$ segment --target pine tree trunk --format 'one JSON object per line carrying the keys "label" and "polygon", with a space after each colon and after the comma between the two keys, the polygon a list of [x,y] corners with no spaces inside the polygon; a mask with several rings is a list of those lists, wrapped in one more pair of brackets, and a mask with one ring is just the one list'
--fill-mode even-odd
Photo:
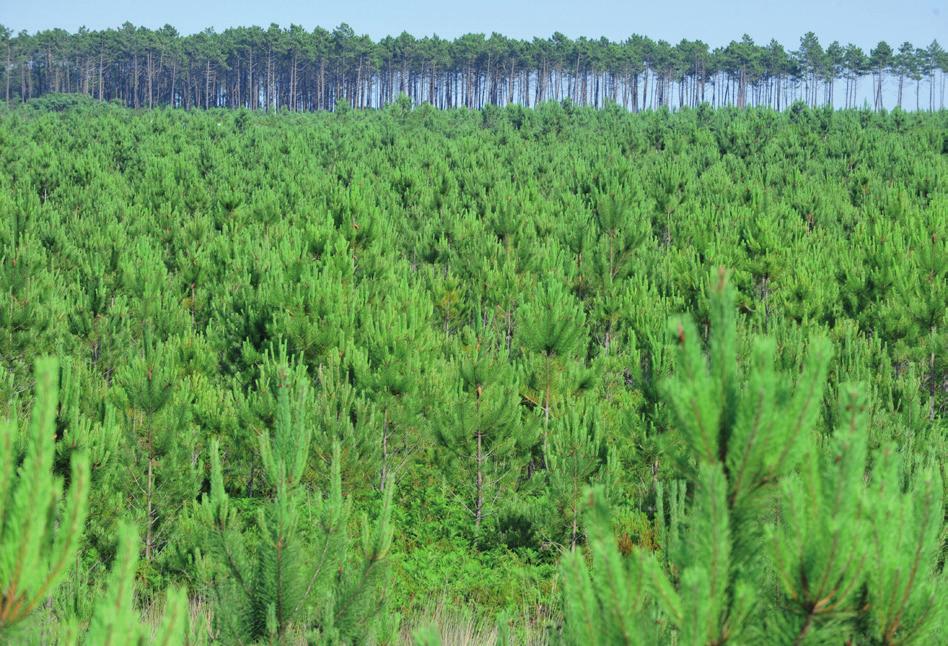
{"label": "pine tree trunk", "polygon": [[552,356],[547,352],[545,360],[546,377],[545,382],[544,405],[543,404],[544,414],[543,443],[544,453],[544,467],[548,469],[547,459],[548,437],[548,433],[550,417],[550,405],[552,385]]}
{"label": "pine tree trunk", "polygon": [[380,480],[379,487],[380,491],[384,493],[387,485],[389,452],[388,451],[388,427],[387,412],[383,419],[381,446],[381,457]]}
{"label": "pine tree trunk", "polygon": [[475,526],[479,528],[482,522],[484,501],[483,488],[484,484],[483,469],[484,456],[483,453],[483,437],[482,432],[478,429],[477,438],[477,493]]}
{"label": "pine tree trunk", "polygon": [[[177,77],[177,59],[172,59],[170,81],[168,84],[167,97],[167,104],[171,107],[176,107],[176,97],[175,93]],[[158,94],[161,94],[160,90]]]}
{"label": "pine tree trunk", "polygon": [[8,104],[10,103],[10,74],[12,70],[11,53],[11,48],[8,44],[7,51],[7,56],[5,72],[5,99]]}
{"label": "pine tree trunk", "polygon": [[935,354],[933,351],[930,355],[930,388],[929,419],[933,421],[935,418],[935,405],[937,382],[937,377],[935,367]]}
{"label": "pine tree trunk", "polygon": [[155,512],[153,503],[154,491],[154,461],[153,456],[149,455],[146,491],[147,506],[146,525],[145,552],[145,557],[147,561],[151,561],[153,555]]}
{"label": "pine tree trunk", "polygon": [[253,48],[251,47],[248,52],[248,85],[247,90],[249,94],[248,99],[250,108],[253,112],[257,107],[257,96],[254,91],[253,66]]}
{"label": "pine tree trunk", "polygon": [[484,485],[484,477],[483,468],[485,459],[483,448],[483,430],[481,426],[480,408],[483,389],[479,383],[476,389],[476,416],[478,425],[476,435],[477,446],[476,453],[476,492],[475,515],[475,528],[479,529],[483,518],[484,497],[483,493]]}
{"label": "pine tree trunk", "polygon": [[319,93],[318,100],[323,110],[326,108],[325,93],[325,60],[321,58],[320,62],[319,85]]}
{"label": "pine tree trunk", "polygon": [[147,56],[147,76],[148,74],[147,83],[148,105],[149,109],[153,107],[153,59],[150,51]]}
{"label": "pine tree trunk", "polygon": [[138,58],[136,53],[133,58],[133,73],[132,88],[133,97],[132,104],[135,109],[139,108],[139,81]]}
{"label": "pine tree trunk", "polygon": [[273,92],[272,88],[273,80],[272,55],[272,48],[268,50],[267,59],[266,86],[266,106],[265,110],[270,113],[271,107],[272,100],[271,96]]}

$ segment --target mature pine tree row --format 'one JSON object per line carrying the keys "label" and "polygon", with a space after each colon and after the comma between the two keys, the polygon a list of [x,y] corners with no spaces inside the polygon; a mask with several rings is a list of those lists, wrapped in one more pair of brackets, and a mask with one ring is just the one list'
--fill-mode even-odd
{"label": "mature pine tree row", "polygon": [[948,401],[948,114],[810,109],[689,109],[636,114],[553,103],[452,112],[400,102],[380,110],[274,116],[238,110],[140,112],[77,98],[50,97],[0,111],[0,407],[0,640],[29,643],[355,643],[438,642],[438,631],[424,625],[427,605],[440,597],[489,621],[503,611],[502,639],[580,643],[931,643],[944,628],[944,416]]}
{"label": "mature pine tree row", "polygon": [[513,39],[497,34],[467,34],[451,41],[434,36],[417,38],[405,33],[375,41],[344,24],[330,31],[320,27],[308,32],[299,25],[239,28],[182,36],[171,26],[153,30],[126,23],[118,29],[69,33],[61,29],[16,34],[0,25],[0,45],[5,61],[1,86],[6,101],[22,101],[52,93],[80,93],[105,101],[118,100],[130,107],[245,107],[255,110],[333,110],[340,102],[356,108],[381,108],[405,94],[417,105],[426,102],[440,108],[517,104],[529,107],[545,101],[569,99],[580,105],[601,107],[614,102],[634,111],[665,106],[675,109],[707,102],[715,106],[769,106],[781,110],[800,100],[812,105],[899,107],[933,110],[944,107],[948,57],[936,40],[924,47],[905,42],[895,48],[884,41],[867,51],[856,45],[833,42],[824,47],[812,31],[803,36],[793,52],[774,40],[762,46],[747,36],[716,49],[699,40],[681,40],[677,45],[636,35],[620,42],[582,37],[574,40],[558,32],[549,38]]}

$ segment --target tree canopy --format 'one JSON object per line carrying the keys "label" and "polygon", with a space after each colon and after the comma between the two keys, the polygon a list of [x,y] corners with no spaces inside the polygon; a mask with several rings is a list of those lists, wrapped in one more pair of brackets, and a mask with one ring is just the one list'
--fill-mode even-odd
{"label": "tree canopy", "polygon": [[[834,42],[823,45],[812,31],[801,37],[798,48],[790,51],[775,40],[760,45],[747,35],[717,48],[702,41],[684,39],[675,44],[638,35],[616,42],[603,38],[570,38],[558,32],[548,38],[518,39],[497,34],[466,34],[450,41],[434,35],[419,38],[406,33],[373,40],[344,23],[331,30],[319,27],[309,31],[298,25],[231,28],[219,33],[211,29],[184,36],[168,25],[155,30],[126,23],[116,29],[71,33],[58,29],[30,33],[0,29],[5,58],[2,87],[6,101],[26,100],[52,93],[80,93],[106,101],[117,100],[130,107],[172,106],[188,108],[239,107],[271,111],[333,110],[342,103],[357,108],[376,108],[392,103],[403,93],[415,104],[428,103],[440,108],[517,104],[529,107],[545,101],[566,99],[583,106],[621,105],[632,110],[663,107],[678,108],[707,102],[715,106],[770,106],[783,110],[795,101],[858,108],[870,97],[875,108],[885,106],[884,79],[896,81],[895,105],[930,110],[943,107],[948,56],[936,40],[926,46],[878,44],[867,53],[857,45]],[[907,101],[904,90],[907,82],[915,84],[914,106]],[[860,93],[859,82],[868,76],[871,84]]]}

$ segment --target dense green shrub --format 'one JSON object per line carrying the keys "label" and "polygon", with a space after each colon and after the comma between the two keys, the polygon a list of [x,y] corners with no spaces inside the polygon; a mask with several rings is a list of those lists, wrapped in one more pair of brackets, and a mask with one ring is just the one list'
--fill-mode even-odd
{"label": "dense green shrub", "polygon": [[[238,111],[129,111],[109,105],[7,110],[0,116],[0,404],[11,419],[27,419],[35,359],[60,354],[60,402],[44,454],[49,473],[72,486],[71,458],[90,463],[87,527],[59,587],[43,590],[45,625],[85,630],[95,613],[97,589],[113,564],[138,580],[129,608],[161,607],[169,589],[182,586],[207,613],[210,640],[292,638],[393,641],[399,621],[441,599],[474,605],[489,622],[501,610],[561,634],[560,559],[578,587],[581,557],[592,553],[592,582],[603,558],[635,554],[615,565],[649,575],[657,587],[641,591],[631,579],[625,611],[656,635],[753,638],[758,628],[830,636],[847,632],[894,643],[924,621],[926,594],[944,584],[931,555],[944,538],[936,516],[945,448],[948,263],[948,114],[690,109],[634,114],[551,103],[537,109],[419,110],[270,115]],[[774,423],[791,420],[802,386],[817,388],[807,406],[808,441],[761,445],[741,479],[727,439],[744,431],[753,384],[763,384]],[[829,560],[821,546],[842,531],[866,566],[832,570],[834,602],[811,574]],[[723,579],[703,562],[694,528],[722,526],[731,566]],[[320,584],[281,588],[272,554],[292,536],[295,575]],[[925,574],[908,585],[886,565],[908,558],[905,545],[924,545]],[[4,427],[16,452],[3,456],[13,471],[26,462],[28,427],[13,421]],[[725,306],[705,277],[717,266],[728,267],[735,303]],[[584,492],[592,484],[612,521],[583,520]],[[689,421],[688,396],[718,421],[710,434]],[[129,565],[131,530],[115,550],[123,521],[140,537],[141,558]],[[686,311],[694,320],[666,337],[667,320]],[[808,338],[835,349],[807,358]],[[317,549],[338,544],[327,571]],[[734,373],[703,373],[705,345],[714,366]],[[567,605],[565,634],[575,636],[575,610]],[[658,603],[655,590],[673,591],[678,602]],[[51,489],[44,510],[63,518]],[[842,508],[826,496],[855,490]],[[715,602],[691,612],[696,598]]]}

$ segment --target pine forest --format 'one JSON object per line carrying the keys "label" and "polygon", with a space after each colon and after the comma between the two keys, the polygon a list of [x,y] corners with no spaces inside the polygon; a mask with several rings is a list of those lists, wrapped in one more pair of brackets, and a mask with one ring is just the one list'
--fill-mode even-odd
{"label": "pine forest", "polygon": [[[948,112],[943,108],[945,56],[938,46],[861,54],[846,68],[810,34],[777,64],[747,38],[723,50],[648,42],[388,39],[377,44],[346,31],[242,30],[188,36],[125,27],[107,32],[1,34],[6,65],[0,123],[0,644],[351,644],[934,645],[948,632],[945,511],[948,392]],[[881,103],[883,81],[909,109]],[[854,100],[860,78],[870,99]]]}
{"label": "pine forest", "polygon": [[945,109],[948,53],[938,42],[881,41],[865,48],[853,43],[823,42],[810,30],[793,50],[773,38],[764,45],[746,34],[719,47],[700,40],[681,39],[677,44],[639,34],[620,40],[567,36],[558,31],[546,38],[520,39],[498,34],[467,33],[451,40],[432,35],[418,38],[407,32],[374,40],[343,23],[331,30],[319,27],[309,31],[300,25],[211,29],[184,36],[169,24],[154,30],[127,22],[116,29],[66,31],[62,29],[16,32],[0,24],[0,59],[4,62],[0,92],[5,100],[27,100],[54,93],[75,93],[136,108],[166,106],[185,108],[238,107],[264,111],[333,110],[339,102],[354,108],[379,108],[407,95],[415,104],[428,103],[439,108],[518,104],[528,108],[547,101],[571,100],[578,105],[600,107],[615,102],[632,111],[664,107],[768,106],[782,111],[798,100],[816,106],[924,109]]}

